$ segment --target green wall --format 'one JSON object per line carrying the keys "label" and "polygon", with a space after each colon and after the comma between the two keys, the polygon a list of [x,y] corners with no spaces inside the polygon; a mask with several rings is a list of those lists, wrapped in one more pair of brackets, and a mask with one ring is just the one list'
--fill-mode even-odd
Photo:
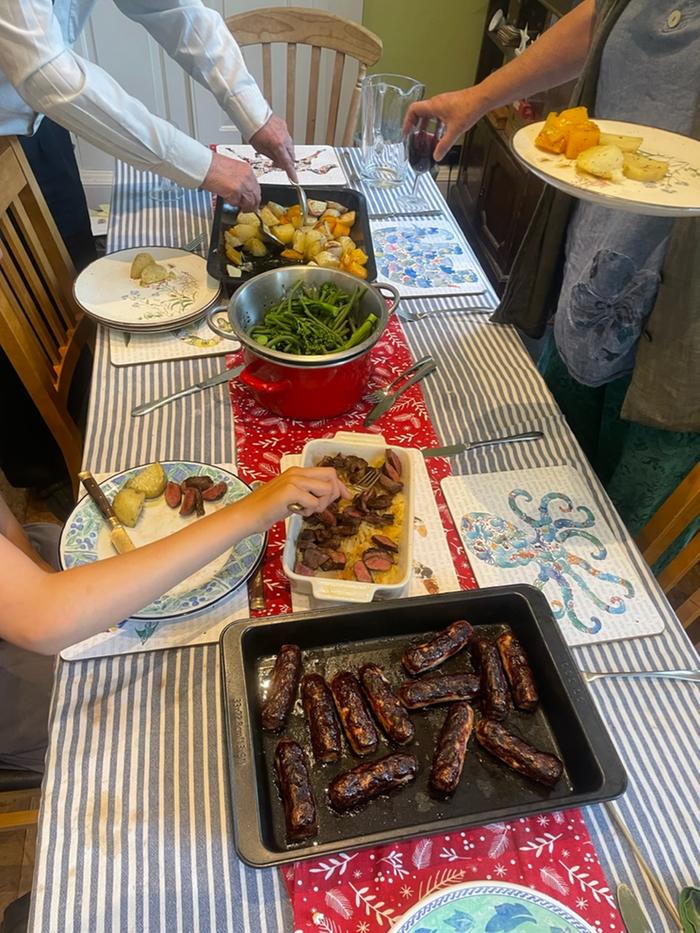
{"label": "green wall", "polygon": [[364,0],[363,24],[381,38],[384,44],[383,56],[373,71],[405,74],[416,78],[427,85],[426,96],[467,86],[474,78],[488,0]]}

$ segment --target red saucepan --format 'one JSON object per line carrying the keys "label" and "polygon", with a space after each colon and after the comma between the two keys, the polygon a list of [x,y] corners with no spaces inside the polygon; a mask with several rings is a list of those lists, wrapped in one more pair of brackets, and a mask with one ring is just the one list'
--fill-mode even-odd
{"label": "red saucepan", "polygon": [[[386,328],[390,315],[399,304],[399,293],[393,286],[382,284],[378,286],[369,285],[342,271],[310,266],[297,266],[270,270],[256,276],[241,286],[234,294],[228,306],[228,316],[232,330],[243,346],[245,368],[237,380],[246,385],[261,405],[276,413],[289,418],[312,420],[335,416],[350,410],[361,398],[367,387],[370,371],[370,352]],[[355,310],[357,324],[362,323],[371,312],[379,319],[373,332],[365,341],[348,350],[324,355],[307,356],[284,353],[262,346],[249,336],[250,329],[263,318],[266,310],[280,300],[301,279],[305,284],[316,285],[331,281],[350,295],[360,285],[365,290]],[[208,313],[208,325],[218,334],[231,339],[232,334],[219,328],[213,318],[222,311],[220,307]],[[385,290],[391,294],[390,306],[379,289]]]}

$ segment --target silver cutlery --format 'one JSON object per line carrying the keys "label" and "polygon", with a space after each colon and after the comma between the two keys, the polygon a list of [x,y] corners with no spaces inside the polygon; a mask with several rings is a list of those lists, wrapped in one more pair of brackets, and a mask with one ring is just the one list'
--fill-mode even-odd
{"label": "silver cutlery", "polygon": [[417,321],[451,312],[467,314],[471,313],[480,315],[485,314],[492,315],[497,308],[493,307],[488,308],[484,306],[455,308],[444,308],[413,311],[407,308],[403,302],[410,299],[403,298],[402,305],[397,312],[400,318],[408,322]]}
{"label": "silver cutlery", "polygon": [[651,926],[637,898],[629,887],[626,884],[622,883],[617,886],[616,891],[618,904],[620,911],[627,933],[653,933]]}
{"label": "silver cutlery", "polygon": [[90,471],[82,471],[78,475],[86,491],[95,504],[110,528],[110,540],[113,547],[119,555],[134,550],[134,545],[122,523],[116,515],[111,504]]}
{"label": "silver cutlery", "polygon": [[[253,575],[248,582],[247,587],[249,606],[250,610],[261,611],[266,608],[264,592],[264,582],[263,569],[265,556],[263,552],[258,567]],[[263,485],[262,481],[255,481],[250,484],[253,491]]]}
{"label": "silver cutlery", "polygon": [[427,210],[405,211],[399,210],[395,211],[379,212],[372,212],[368,213],[369,219],[374,220],[391,219],[395,218],[405,220],[414,217],[434,217],[441,216],[444,212],[439,209],[425,209]]}
{"label": "silver cutlery", "polygon": [[375,404],[381,401],[388,396],[393,389],[407,376],[414,372],[425,364],[433,360],[432,356],[428,355],[421,358],[415,362],[409,367],[398,375],[393,381],[383,388],[376,389],[367,395],[367,400]]}
{"label": "silver cutlery", "polygon": [[336,152],[347,177],[351,183],[356,185],[360,183],[360,179],[353,165],[352,160],[348,154],[340,150],[336,150]]}
{"label": "silver cutlery", "polygon": [[383,399],[374,406],[366,416],[364,420],[364,426],[367,427],[371,425],[390,409],[399,396],[412,386],[434,371],[437,367],[437,363],[433,359],[419,369],[402,385],[394,392]]}
{"label": "silver cutlery", "polygon": [[458,455],[467,451],[489,446],[497,446],[510,443],[519,442],[527,442],[541,439],[545,434],[541,431],[532,431],[513,435],[503,436],[467,443],[468,442],[441,447],[424,449],[422,453],[425,459],[433,457],[449,457]]}
{"label": "silver cutlery", "polygon": [[655,670],[651,671],[603,671],[599,672],[581,671],[582,675],[587,684],[602,678],[615,678],[646,679],[651,678],[675,680],[700,683],[700,670]]}
{"label": "silver cutlery", "polygon": [[195,252],[199,250],[199,247],[203,245],[206,239],[207,235],[205,232],[202,232],[181,247],[184,250],[192,252]]}
{"label": "silver cutlery", "polygon": [[245,366],[239,366],[229,370],[224,371],[206,379],[156,400],[151,401],[135,407],[131,412],[131,417],[137,417],[148,413],[174,400],[190,395],[236,378],[243,370]]}

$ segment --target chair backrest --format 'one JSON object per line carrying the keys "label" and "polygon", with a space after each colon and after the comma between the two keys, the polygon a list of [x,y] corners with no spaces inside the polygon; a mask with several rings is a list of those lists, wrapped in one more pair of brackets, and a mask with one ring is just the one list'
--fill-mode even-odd
{"label": "chair backrest", "polygon": [[82,451],[81,434],[68,410],[67,397],[76,364],[90,332],[90,324],[76,304],[72,294],[75,270],[22,149],[15,137],[0,137],[0,344],[55,439],[64,457],[72,481],[76,486]]}
{"label": "chair backrest", "polygon": [[[700,514],[700,462],[691,471],[661,506],[638,535],[636,541],[647,563],[653,564]],[[658,576],[658,580],[665,593],[677,586],[696,568],[700,566],[700,533],[699,531],[667,565]],[[692,586],[690,591],[685,593],[685,599],[676,611],[683,625],[687,628],[700,617],[700,586]]]}
{"label": "chair backrest", "polygon": [[[379,38],[361,25],[341,17],[322,11],[306,8],[285,7],[263,9],[228,17],[226,23],[240,47],[262,45],[263,92],[268,102],[272,102],[272,44],[286,44],[286,122],[295,141],[310,144],[321,142],[333,145],[335,141],[346,58],[354,59],[359,65],[358,75],[350,99],[348,111],[341,137],[341,145],[351,145],[359,108],[361,83],[369,67],[375,64],[381,56],[383,45]],[[297,49],[299,45],[311,47],[306,128],[303,137],[295,131],[294,123],[297,64]],[[335,51],[326,131],[324,140],[316,139],[322,49]]]}

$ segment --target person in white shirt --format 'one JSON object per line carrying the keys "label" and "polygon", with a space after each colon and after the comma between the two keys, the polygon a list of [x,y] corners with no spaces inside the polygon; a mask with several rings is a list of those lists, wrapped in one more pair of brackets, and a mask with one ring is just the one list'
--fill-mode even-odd
{"label": "person in white shirt", "polygon": [[[184,186],[205,188],[247,211],[258,205],[260,189],[249,165],[215,154],[201,141],[196,141],[163,119],[151,114],[145,105],[127,93],[105,70],[74,52],[72,46],[85,24],[95,0],[22,0],[18,2],[0,2],[0,135],[30,136],[38,131],[44,115],[105,151],[141,169],[154,171]],[[256,150],[268,156],[296,180],[292,143],[285,122],[274,115],[246,67],[240,50],[219,14],[203,5],[202,0],[113,0],[126,16],[145,27],[162,48],[197,82],[211,91],[221,106]]]}

